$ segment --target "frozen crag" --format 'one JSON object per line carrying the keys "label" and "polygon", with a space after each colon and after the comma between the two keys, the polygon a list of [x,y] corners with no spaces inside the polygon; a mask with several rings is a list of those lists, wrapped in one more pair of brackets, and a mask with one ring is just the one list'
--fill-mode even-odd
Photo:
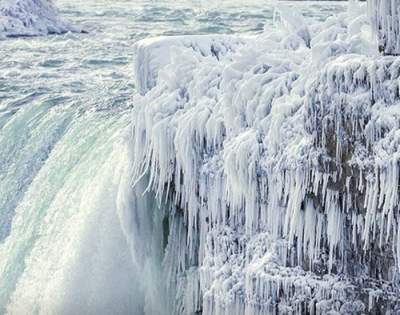
{"label": "frozen crag", "polygon": [[[245,37],[232,41],[232,37],[201,37],[158,39],[139,43],[136,70],[137,82],[142,95],[137,95],[133,112],[132,164],[135,189],[127,202],[135,204],[124,230],[137,243],[132,245],[135,259],[140,267],[146,258],[153,261],[158,281],[148,284],[145,308],[149,314],[156,314],[154,307],[160,295],[165,297],[164,312],[174,314],[400,314],[400,214],[399,210],[400,108],[400,61],[395,57],[377,56],[365,7],[352,2],[347,13],[307,26],[300,16],[281,7],[276,22],[278,26],[256,37]],[[147,237],[158,233],[160,241],[149,243]]]}
{"label": "frozen crag", "polygon": [[23,36],[32,36],[52,34],[58,34],[65,33],[69,31],[75,32],[79,32],[80,30],[69,23],[60,18],[56,9],[51,0],[0,0],[0,38]]}

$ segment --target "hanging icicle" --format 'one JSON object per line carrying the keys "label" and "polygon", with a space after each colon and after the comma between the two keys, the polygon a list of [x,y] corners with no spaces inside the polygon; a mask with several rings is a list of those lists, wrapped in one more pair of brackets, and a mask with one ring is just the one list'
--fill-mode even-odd
{"label": "hanging icicle", "polygon": [[368,6],[369,14],[372,20],[372,25],[375,33],[378,38],[379,50],[386,55],[400,55],[400,1],[396,0],[368,0]]}

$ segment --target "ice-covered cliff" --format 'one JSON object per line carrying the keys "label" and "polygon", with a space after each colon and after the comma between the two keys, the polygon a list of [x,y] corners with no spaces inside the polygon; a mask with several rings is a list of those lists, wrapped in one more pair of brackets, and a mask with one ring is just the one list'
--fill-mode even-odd
{"label": "ice-covered cliff", "polygon": [[0,0],[0,38],[23,36],[32,36],[52,34],[58,34],[65,33],[69,31],[75,32],[79,32],[80,30],[61,18],[60,18],[57,10],[51,0]]}
{"label": "ice-covered cliff", "polygon": [[[255,37],[205,36],[148,40],[138,43],[136,67],[137,86],[143,95],[136,97],[133,113],[132,161],[135,192],[131,195],[135,205],[124,231],[135,240],[134,248],[142,247],[150,233],[162,230],[160,240],[132,253],[147,253],[147,257],[156,257],[154,268],[161,272],[147,290],[155,296],[168,292],[162,309],[177,314],[396,314],[400,311],[400,215],[399,211],[400,79],[400,62],[398,58],[378,56],[365,6],[352,2],[347,13],[313,25],[306,25],[300,16],[281,7],[276,18],[277,27]],[[140,255],[135,259],[140,267],[145,259]],[[150,294],[145,309],[154,306]],[[147,207],[149,200],[156,200],[157,206]]]}

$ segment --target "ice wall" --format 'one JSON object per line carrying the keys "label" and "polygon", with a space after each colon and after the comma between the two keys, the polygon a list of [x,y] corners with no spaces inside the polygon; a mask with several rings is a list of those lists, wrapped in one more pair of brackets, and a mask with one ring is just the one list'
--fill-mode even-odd
{"label": "ice wall", "polygon": [[[365,6],[352,2],[347,13],[317,24],[305,25],[299,16],[280,7],[276,20],[277,26],[256,37],[241,38],[234,49],[219,48],[209,37],[163,38],[138,43],[136,74],[142,94],[135,97],[133,115],[133,178],[138,181],[146,180],[146,190],[138,198],[152,193],[164,211],[163,231],[168,236],[162,266],[171,308],[177,314],[391,314],[400,309],[399,153],[400,100],[399,91],[400,62],[394,57],[377,57]],[[219,37],[221,42],[231,41],[231,37]]]}
{"label": "ice wall", "polygon": [[27,36],[32,36],[52,34],[59,34],[69,32],[67,31],[79,32],[79,29],[73,26],[68,22],[60,18],[57,10],[51,0],[0,0],[0,38],[8,37]]}

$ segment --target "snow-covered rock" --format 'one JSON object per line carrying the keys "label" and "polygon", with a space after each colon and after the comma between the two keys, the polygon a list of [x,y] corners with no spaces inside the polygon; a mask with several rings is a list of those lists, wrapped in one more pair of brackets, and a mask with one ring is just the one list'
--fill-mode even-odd
{"label": "snow-covered rock", "polygon": [[0,38],[23,36],[32,36],[52,34],[58,34],[65,33],[70,31],[75,32],[79,32],[80,30],[61,18],[60,18],[57,10],[51,0],[0,0]]}
{"label": "snow-covered rock", "polygon": [[[399,211],[400,63],[396,57],[382,57],[376,54],[370,26],[365,7],[352,3],[348,12],[318,24],[293,26],[302,20],[295,14],[281,11],[279,26],[258,36],[238,39],[218,57],[213,53],[213,37],[160,39],[138,43],[136,75],[141,93],[134,98],[132,147],[133,179],[145,186],[135,198],[155,198],[165,214],[163,223],[165,254],[161,267],[165,277],[159,283],[169,295],[169,314],[396,314],[400,309],[400,215]],[[150,209],[135,207],[133,216],[137,218]],[[130,228],[140,231],[144,223],[139,218]]]}

